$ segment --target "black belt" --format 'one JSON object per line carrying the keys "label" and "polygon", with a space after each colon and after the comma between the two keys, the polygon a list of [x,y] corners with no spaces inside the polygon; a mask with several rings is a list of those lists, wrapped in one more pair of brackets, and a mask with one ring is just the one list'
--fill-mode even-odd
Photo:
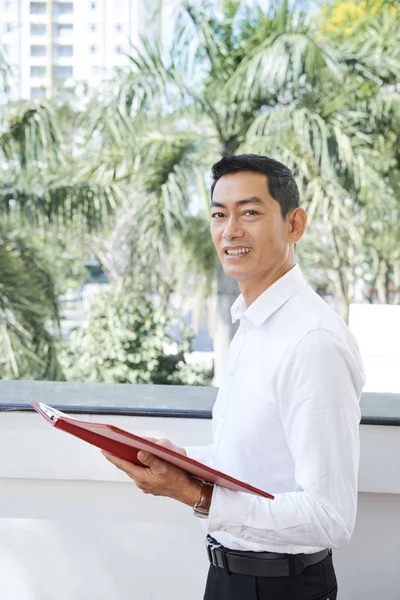
{"label": "black belt", "polygon": [[228,572],[259,577],[277,577],[299,575],[308,567],[322,561],[328,554],[332,554],[331,550],[327,549],[311,554],[288,554],[268,552],[248,552],[231,550],[224,547],[209,536],[207,536],[206,543],[207,550],[210,563],[216,567],[222,568]]}

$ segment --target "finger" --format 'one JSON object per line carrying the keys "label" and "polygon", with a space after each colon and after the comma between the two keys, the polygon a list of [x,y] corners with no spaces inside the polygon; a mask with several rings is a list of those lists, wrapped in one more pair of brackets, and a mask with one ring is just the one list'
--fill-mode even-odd
{"label": "finger", "polygon": [[137,455],[137,458],[148,468],[154,469],[161,465],[165,464],[165,462],[154,455],[143,451],[139,451]]}
{"label": "finger", "polygon": [[155,456],[144,451],[140,451],[137,453],[137,457],[140,462],[147,466],[153,462],[152,459],[156,458]]}
{"label": "finger", "polygon": [[113,464],[119,469],[123,471],[127,474],[132,477],[139,475],[143,471],[143,467],[140,467],[135,465],[129,461],[120,458],[108,452],[102,450],[101,452],[109,462]]}
{"label": "finger", "polygon": [[186,452],[183,448],[177,447],[174,443],[167,439],[161,438],[157,443],[157,445],[164,447],[186,456]]}
{"label": "finger", "polygon": [[101,454],[110,462],[114,464],[115,466],[119,467],[119,462],[123,459],[121,459],[109,452],[104,450],[101,450]]}
{"label": "finger", "polygon": [[170,440],[163,438],[162,438],[157,441],[157,445],[158,445],[171,449],[175,449],[176,447]]}

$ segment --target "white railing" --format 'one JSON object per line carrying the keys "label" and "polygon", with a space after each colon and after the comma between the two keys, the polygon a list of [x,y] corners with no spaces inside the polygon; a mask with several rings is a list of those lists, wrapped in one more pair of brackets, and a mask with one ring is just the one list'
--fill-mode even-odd
{"label": "white railing", "polygon": [[[50,427],[35,412],[4,410],[0,412],[0,600],[175,600],[201,600],[208,566],[204,548],[202,522],[192,517],[190,509],[171,500],[143,495],[126,476],[107,463],[97,449]],[[361,425],[362,452],[359,485],[359,511],[355,533],[349,547],[334,553],[341,600],[399,600],[400,504],[400,429],[394,420],[393,425]],[[71,405],[94,405],[96,393],[104,410],[107,396],[109,405],[121,406],[121,388],[132,406],[162,406],[169,412],[173,401],[175,408],[192,408],[196,398],[205,398],[199,409],[208,408],[215,392],[209,389],[161,388],[137,386],[89,386],[85,384],[31,384],[21,381],[21,387],[0,381],[0,405],[18,400],[23,404],[33,396],[49,404],[63,405],[69,395]],[[111,423],[140,434],[172,438],[178,445],[207,444],[211,437],[211,420],[202,418],[167,417],[171,412],[157,413],[153,416],[92,415],[97,409],[89,409],[85,418]],[[147,398],[142,397],[147,388]]]}

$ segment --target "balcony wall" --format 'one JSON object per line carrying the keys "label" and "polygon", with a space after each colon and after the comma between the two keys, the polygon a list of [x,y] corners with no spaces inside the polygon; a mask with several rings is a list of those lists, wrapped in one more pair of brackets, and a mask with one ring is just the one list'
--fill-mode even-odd
{"label": "balcony wall", "polygon": [[[61,408],[67,412],[83,412],[82,417],[108,423],[145,435],[168,437],[181,445],[210,443],[211,435],[210,411],[217,391],[212,388],[181,388],[157,386],[116,386],[96,384],[65,384],[18,382],[0,382],[0,600],[170,600],[201,600],[208,566],[204,549],[202,523],[191,515],[191,509],[167,499],[147,496],[138,491],[133,483],[106,461],[97,449],[51,427],[28,407],[29,400],[35,399]],[[359,511],[355,533],[349,547],[333,552],[340,588],[339,600],[399,600],[400,536],[400,396],[366,395],[362,399],[361,452]]]}

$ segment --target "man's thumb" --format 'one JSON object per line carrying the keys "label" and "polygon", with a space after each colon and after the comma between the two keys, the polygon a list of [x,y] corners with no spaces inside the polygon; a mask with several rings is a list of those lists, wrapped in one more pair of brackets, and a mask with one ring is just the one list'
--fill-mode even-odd
{"label": "man's thumb", "polygon": [[153,460],[152,459],[156,458],[147,452],[143,451],[139,451],[137,455],[137,457],[144,465],[149,466],[153,463]]}

